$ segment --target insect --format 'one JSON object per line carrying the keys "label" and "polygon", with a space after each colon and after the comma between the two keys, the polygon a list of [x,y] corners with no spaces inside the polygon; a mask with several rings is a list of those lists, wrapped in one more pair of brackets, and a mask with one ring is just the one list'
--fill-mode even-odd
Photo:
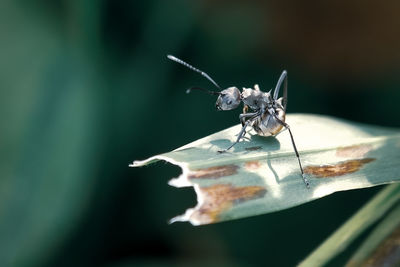
{"label": "insect", "polygon": [[[285,122],[285,118],[287,102],[287,71],[283,71],[273,92],[262,92],[257,84],[252,88],[243,88],[241,93],[237,87],[230,87],[223,90],[209,75],[178,58],[171,55],[167,55],[168,59],[179,63],[203,76],[216,86],[220,91],[212,91],[197,87],[188,88],[187,93],[194,89],[204,91],[212,95],[219,95],[215,105],[218,110],[231,110],[237,108],[242,101],[244,103],[243,112],[239,117],[242,127],[235,142],[227,148],[218,152],[222,153],[228,151],[246,135],[246,128],[250,126],[254,129],[257,134],[261,136],[273,136],[277,134],[284,128],[288,130],[294,150],[295,154],[297,158],[303,181],[308,189],[310,184],[304,173],[299,154],[289,125]],[[278,98],[279,92],[283,83],[283,97]]]}

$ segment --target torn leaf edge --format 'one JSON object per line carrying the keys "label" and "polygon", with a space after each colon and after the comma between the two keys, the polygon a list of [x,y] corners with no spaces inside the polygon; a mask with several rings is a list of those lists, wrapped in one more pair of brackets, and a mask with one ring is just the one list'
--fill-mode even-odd
{"label": "torn leaf edge", "polygon": [[171,158],[164,156],[160,155],[156,155],[147,159],[139,161],[135,161],[131,164],[129,164],[129,167],[139,167],[144,166],[157,161],[162,160],[178,166],[182,169],[182,174],[176,178],[172,178],[168,183],[169,185],[177,188],[188,187],[193,187],[197,197],[197,204],[195,207],[187,209],[184,214],[176,216],[169,220],[169,224],[176,222],[190,222],[192,225],[197,226],[202,224],[201,222],[192,218],[192,216],[196,211],[200,209],[204,202],[204,198],[199,185],[191,182],[188,178],[190,172],[187,164],[183,162],[179,162]]}

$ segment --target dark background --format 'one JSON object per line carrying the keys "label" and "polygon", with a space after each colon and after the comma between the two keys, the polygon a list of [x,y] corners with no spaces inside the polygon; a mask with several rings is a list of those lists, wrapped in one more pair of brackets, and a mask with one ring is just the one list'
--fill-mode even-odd
{"label": "dark background", "polygon": [[[222,86],[252,87],[257,82],[265,91],[273,87],[283,69],[289,72],[289,96],[288,113],[307,113],[324,114],[361,122],[399,128],[400,42],[400,2],[394,0],[383,3],[376,1],[211,1],[161,0],[139,1],[105,0],[101,1],[73,0],[46,1],[2,0],[0,6],[0,120],[0,266],[178,266],[245,266],[250,265],[293,266],[307,255],[371,197],[379,188],[337,193],[317,201],[280,212],[207,226],[194,227],[186,223],[167,224],[168,219],[195,205],[194,190],[169,187],[166,182],[180,173],[180,168],[161,163],[138,169],[127,168],[132,161],[168,151],[237,123],[239,111],[217,112],[214,106],[215,98],[198,92],[186,96],[185,89],[193,85],[213,89],[211,84],[201,76],[166,59],[166,54],[172,54],[187,61],[208,73]],[[335,264],[342,264],[348,253],[337,260]]]}

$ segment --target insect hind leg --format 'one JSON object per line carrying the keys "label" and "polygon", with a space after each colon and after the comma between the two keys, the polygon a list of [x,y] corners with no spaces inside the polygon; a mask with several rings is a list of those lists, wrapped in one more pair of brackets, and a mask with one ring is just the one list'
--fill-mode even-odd
{"label": "insect hind leg", "polygon": [[305,176],[303,168],[301,163],[300,156],[298,152],[297,148],[295,144],[294,138],[289,125],[283,121],[278,118],[274,112],[273,115],[277,122],[278,122],[286,128],[289,132],[291,139],[292,144],[297,158],[298,159],[298,163],[300,168],[303,181],[308,189],[309,187],[310,189],[310,183],[306,176]]}

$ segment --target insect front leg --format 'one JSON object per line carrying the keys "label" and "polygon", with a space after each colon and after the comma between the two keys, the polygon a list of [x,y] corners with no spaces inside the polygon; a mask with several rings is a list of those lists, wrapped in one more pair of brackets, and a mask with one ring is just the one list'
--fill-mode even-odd
{"label": "insect front leg", "polygon": [[286,123],[278,118],[275,112],[270,113],[273,115],[277,122],[284,126],[289,132],[294,150],[297,158],[301,172],[302,177],[305,184],[307,188],[310,188],[310,184],[304,173],[303,168],[301,163],[299,154],[296,146],[295,143],[292,132],[291,131],[290,126]]}
{"label": "insect front leg", "polygon": [[246,133],[246,131],[245,131],[248,125],[250,124],[251,120],[247,120],[243,126],[240,132],[239,133],[236,141],[226,149],[217,151],[220,153],[223,153],[227,151],[232,148],[235,144],[237,144],[240,140]]}
{"label": "insect front leg", "polygon": [[[241,138],[245,136],[246,132],[246,129],[252,121],[260,115],[260,111],[252,113],[247,113],[241,114],[240,113],[239,118],[241,121],[243,126],[241,130],[238,135],[237,140],[230,146],[226,149],[218,151],[219,153],[223,153],[227,151],[240,141]],[[248,118],[247,120],[245,119]]]}
{"label": "insect front leg", "polygon": [[239,118],[242,124],[242,126],[244,126],[246,122],[246,119],[254,117],[259,115],[259,112],[256,112],[252,113],[244,113],[239,115]]}
{"label": "insect front leg", "polygon": [[248,112],[249,107],[248,105],[244,105],[243,110],[243,114],[241,114],[240,113],[239,118],[242,124],[243,127],[245,123],[245,120],[241,118],[245,117],[245,114],[249,113]]}
{"label": "insect front leg", "polygon": [[[241,122],[241,123],[243,127],[246,123],[246,119],[249,120],[248,118],[253,119],[255,119],[253,118],[259,115],[259,112],[254,112],[256,113],[244,113],[239,115],[239,119]],[[243,137],[245,136],[247,132],[244,129],[243,135],[242,133]]]}

